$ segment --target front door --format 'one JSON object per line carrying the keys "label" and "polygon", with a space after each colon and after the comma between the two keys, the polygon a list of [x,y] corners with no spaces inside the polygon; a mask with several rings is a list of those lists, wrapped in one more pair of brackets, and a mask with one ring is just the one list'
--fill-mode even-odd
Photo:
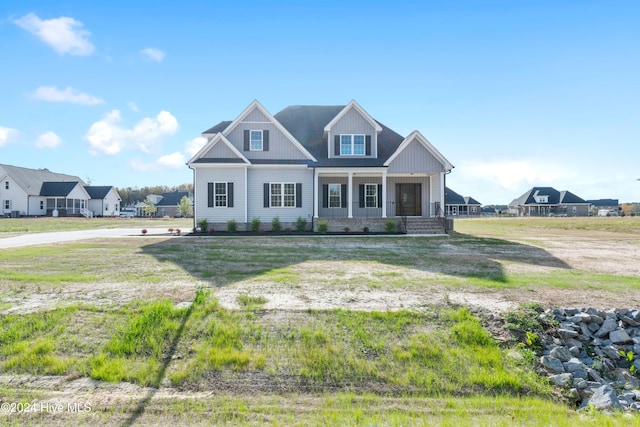
{"label": "front door", "polygon": [[421,184],[417,183],[418,184],[396,184],[396,216],[422,216],[421,193]]}

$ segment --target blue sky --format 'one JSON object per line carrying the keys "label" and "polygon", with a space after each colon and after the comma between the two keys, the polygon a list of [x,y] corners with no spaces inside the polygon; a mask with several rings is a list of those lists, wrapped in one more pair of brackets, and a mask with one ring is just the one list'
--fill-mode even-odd
{"label": "blue sky", "polygon": [[585,199],[618,198],[622,202],[640,201],[640,3],[634,0],[573,1],[519,0],[351,2],[259,1],[113,1],[105,2],[69,1],[3,1],[0,5],[0,163],[74,174],[97,185],[131,186],[176,185],[192,181],[192,173],[184,164],[202,143],[201,132],[223,120],[232,120],[256,98],[273,114],[290,105],[343,105],[354,99],[376,119],[404,136],[417,129],[456,167],[446,181],[458,193],[478,199],[483,204],[506,204],[533,186],[548,186],[571,191]]}

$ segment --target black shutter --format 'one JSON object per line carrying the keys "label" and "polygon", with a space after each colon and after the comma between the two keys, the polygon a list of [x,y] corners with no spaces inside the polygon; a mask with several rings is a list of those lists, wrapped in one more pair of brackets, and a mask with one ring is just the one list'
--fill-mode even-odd
{"label": "black shutter", "polygon": [[227,183],[227,207],[234,207],[234,193],[233,189],[234,189],[233,185],[235,185],[231,182]]}
{"label": "black shutter", "polygon": [[296,189],[296,206],[297,208],[301,208],[302,206],[302,184],[297,182],[295,187]]}
{"label": "black shutter", "polygon": [[348,200],[347,196],[348,196],[347,192],[348,192],[346,184],[342,184],[341,187],[341,207],[343,208],[347,208],[347,200]]}
{"label": "black shutter", "polygon": [[339,156],[340,154],[340,137],[339,135],[335,135],[334,140],[334,154],[335,156]]}
{"label": "black shutter", "polygon": [[270,207],[269,187],[269,183],[264,183],[263,188],[263,196],[264,206],[265,208],[269,208]]}
{"label": "black shutter", "polygon": [[263,151],[269,151],[269,130],[263,130]]}
{"label": "black shutter", "polygon": [[377,189],[378,208],[381,208],[382,206],[382,184],[378,184]]}
{"label": "black shutter", "polygon": [[208,183],[208,207],[214,207],[214,184],[212,183]]}
{"label": "black shutter", "polygon": [[323,184],[322,187],[322,207],[324,208],[328,208],[328,186],[327,184]]}
{"label": "black shutter", "polygon": [[360,208],[364,208],[365,206],[365,186],[364,184],[360,184],[359,187],[359,206]]}
{"label": "black shutter", "polygon": [[366,147],[366,155],[369,156],[371,155],[371,135],[366,135],[365,139]]}
{"label": "black shutter", "polygon": [[244,151],[250,151],[250,131],[248,130],[244,130]]}

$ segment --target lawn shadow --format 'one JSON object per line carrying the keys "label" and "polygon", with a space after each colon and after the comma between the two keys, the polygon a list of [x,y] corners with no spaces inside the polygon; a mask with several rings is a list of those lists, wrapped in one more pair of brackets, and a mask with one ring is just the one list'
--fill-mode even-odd
{"label": "lawn shadow", "polygon": [[347,237],[335,236],[313,237],[304,236],[288,237],[187,237],[171,239],[143,246],[142,251],[153,256],[160,261],[174,263],[199,280],[208,282],[214,287],[222,287],[276,270],[286,271],[288,267],[308,261],[330,261],[346,263],[372,262],[464,278],[480,278],[500,283],[506,283],[507,279],[503,263],[519,263],[537,267],[572,269],[568,264],[539,247],[501,239],[485,238],[455,233],[449,237],[382,237],[378,236],[362,237]]}

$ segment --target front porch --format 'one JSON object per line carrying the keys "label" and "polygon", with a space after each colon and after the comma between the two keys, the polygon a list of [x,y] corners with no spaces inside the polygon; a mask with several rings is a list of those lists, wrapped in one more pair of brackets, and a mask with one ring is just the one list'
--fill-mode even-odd
{"label": "front porch", "polygon": [[69,216],[78,216],[93,217],[93,212],[87,209],[88,203],[88,199],[60,198],[53,197],[53,198],[46,198],[46,216],[62,217]]}

